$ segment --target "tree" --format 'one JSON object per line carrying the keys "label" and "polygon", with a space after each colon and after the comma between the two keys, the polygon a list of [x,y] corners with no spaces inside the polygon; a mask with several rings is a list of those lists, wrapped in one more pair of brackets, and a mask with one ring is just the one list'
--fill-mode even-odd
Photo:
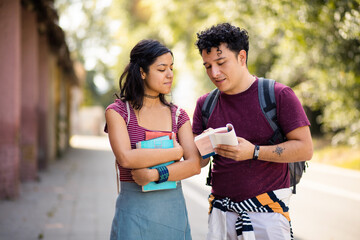
{"label": "tree", "polygon": [[[248,30],[250,38],[250,46],[248,68],[254,74],[271,78],[288,85],[294,89],[311,116],[315,116],[313,126],[320,125],[322,134],[331,136],[333,144],[345,143],[355,146],[360,144],[360,19],[359,0],[291,0],[271,0],[265,1],[249,0],[169,0],[165,1],[151,0],[113,0],[111,6],[104,12],[96,11],[96,6],[99,1],[94,0],[84,2],[83,6],[89,22],[84,28],[87,36],[76,33],[73,41],[79,43],[74,48],[83,53],[93,45],[101,46],[108,50],[112,46],[116,46],[119,57],[117,63],[110,66],[105,60],[94,69],[96,73],[102,72],[109,79],[113,79],[112,85],[117,86],[118,77],[129,60],[129,51],[140,40],[146,38],[156,38],[173,50],[175,57],[175,80],[184,72],[188,72],[197,83],[197,97],[214,87],[209,82],[202,65],[202,61],[198,51],[195,47],[196,32],[221,22],[229,22]],[[117,31],[110,35],[107,25],[116,26]]]}
{"label": "tree", "polygon": [[[115,92],[111,79],[114,79],[114,73],[111,67],[115,64],[119,51],[115,43],[115,40],[111,34],[111,30],[109,24],[112,20],[109,15],[110,1],[90,0],[86,1],[68,0],[57,0],[55,3],[60,15],[60,24],[66,33],[66,39],[73,58],[81,62],[85,67],[87,75],[84,87],[84,105],[98,105],[107,106],[111,100],[107,97],[111,92]],[[96,79],[102,79],[105,81],[96,81]]]}

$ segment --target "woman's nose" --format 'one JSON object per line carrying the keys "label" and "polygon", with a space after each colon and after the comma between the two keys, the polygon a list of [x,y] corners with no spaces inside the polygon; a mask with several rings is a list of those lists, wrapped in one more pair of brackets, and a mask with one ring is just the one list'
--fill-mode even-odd
{"label": "woman's nose", "polygon": [[167,69],[167,75],[166,75],[168,78],[172,78],[173,76],[173,72],[170,68],[168,71]]}

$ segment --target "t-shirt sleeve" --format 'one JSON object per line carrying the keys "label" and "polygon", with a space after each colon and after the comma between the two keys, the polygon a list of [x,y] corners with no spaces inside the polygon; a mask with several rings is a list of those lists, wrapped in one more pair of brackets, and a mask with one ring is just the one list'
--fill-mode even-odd
{"label": "t-shirt sleeve", "polygon": [[[122,100],[117,99],[114,103],[110,104],[106,109],[105,112],[110,109],[114,110],[121,115],[125,122],[127,122],[128,116],[126,105],[126,103],[121,101]],[[104,132],[108,133],[107,124],[108,123],[105,123],[104,130]]]}
{"label": "t-shirt sleeve", "polygon": [[300,101],[291,88],[285,86],[280,92],[278,96],[277,103],[278,108],[277,109],[277,113],[279,124],[284,133],[285,134],[289,133],[297,128],[305,126],[310,126],[310,123],[302,106]]}
{"label": "t-shirt sleeve", "polygon": [[178,132],[182,125],[186,122],[190,120],[189,116],[188,115],[184,109],[180,108],[180,113],[178,118],[177,131]]}
{"label": "t-shirt sleeve", "polygon": [[203,129],[202,120],[202,116],[201,109],[205,101],[207,94],[202,96],[197,100],[197,101],[193,116],[192,129],[193,133],[198,135],[202,133],[205,129]]}

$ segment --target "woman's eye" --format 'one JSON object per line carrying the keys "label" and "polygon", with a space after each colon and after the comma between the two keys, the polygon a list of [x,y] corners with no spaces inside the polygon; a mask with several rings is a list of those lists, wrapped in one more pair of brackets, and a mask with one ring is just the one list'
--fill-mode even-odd
{"label": "woman's eye", "polygon": [[224,64],[226,62],[219,62],[218,65],[220,66]]}
{"label": "woman's eye", "polygon": [[160,72],[164,72],[166,70],[159,69]]}
{"label": "woman's eye", "polygon": [[211,65],[207,66],[205,66],[206,69],[210,69],[211,67]]}

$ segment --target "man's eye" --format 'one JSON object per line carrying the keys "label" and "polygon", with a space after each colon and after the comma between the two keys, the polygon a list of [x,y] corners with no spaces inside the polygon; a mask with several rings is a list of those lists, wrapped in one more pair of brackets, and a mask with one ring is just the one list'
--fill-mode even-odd
{"label": "man's eye", "polygon": [[219,62],[218,65],[220,66],[224,64],[226,62]]}
{"label": "man's eye", "polygon": [[207,66],[205,66],[206,69],[210,69],[211,67],[211,65]]}
{"label": "man's eye", "polygon": [[166,70],[159,69],[160,72],[164,72]]}

